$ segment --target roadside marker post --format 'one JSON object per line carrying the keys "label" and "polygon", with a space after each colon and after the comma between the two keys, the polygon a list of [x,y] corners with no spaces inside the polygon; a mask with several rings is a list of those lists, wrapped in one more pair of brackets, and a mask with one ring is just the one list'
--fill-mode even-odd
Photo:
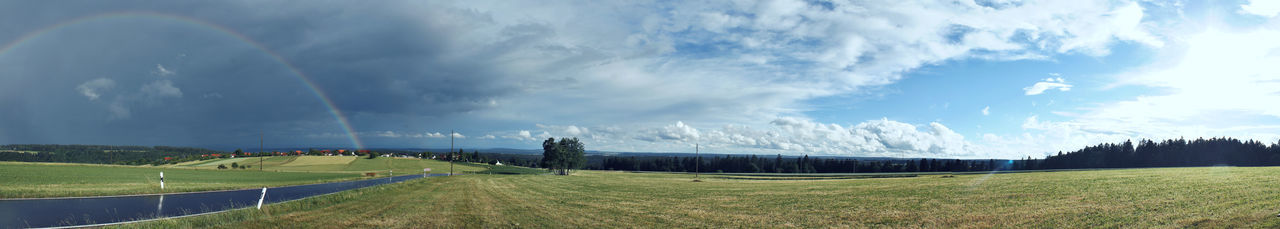
{"label": "roadside marker post", "polygon": [[265,192],[266,194],[267,188],[265,187],[262,188],[261,196],[257,204],[257,209],[259,209],[260,210],[264,201],[265,197]]}
{"label": "roadside marker post", "polygon": [[164,189],[165,185],[164,184],[164,179],[163,172],[160,172],[160,183],[161,189]]}
{"label": "roadside marker post", "polygon": [[424,168],[424,172],[423,177],[424,178],[428,177],[428,175],[431,170],[430,168]]}

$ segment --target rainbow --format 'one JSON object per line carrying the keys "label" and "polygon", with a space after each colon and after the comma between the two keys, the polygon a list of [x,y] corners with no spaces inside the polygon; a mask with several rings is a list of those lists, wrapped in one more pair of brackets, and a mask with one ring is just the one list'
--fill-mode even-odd
{"label": "rainbow", "polygon": [[152,12],[141,12],[131,11],[129,12],[115,12],[81,17],[55,24],[27,33],[12,41],[0,46],[0,56],[6,55],[9,51],[45,34],[69,26],[98,20],[120,18],[133,18],[164,19],[197,26],[201,28],[207,28],[233,37],[265,53],[277,62],[284,66],[297,77],[300,82],[311,91],[313,95],[325,105],[331,115],[339,124],[353,146],[358,149],[364,149],[363,145],[356,135],[351,126],[341,111],[337,108],[329,97],[308,77],[292,64],[276,53],[267,48],[263,45],[243,35],[223,26],[190,17]]}

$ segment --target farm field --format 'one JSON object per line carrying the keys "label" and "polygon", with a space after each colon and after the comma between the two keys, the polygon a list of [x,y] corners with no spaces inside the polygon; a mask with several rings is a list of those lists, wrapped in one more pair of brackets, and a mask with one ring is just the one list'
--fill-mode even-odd
{"label": "farm field", "polygon": [[[198,161],[166,166],[128,166],[58,163],[40,163],[0,162],[0,187],[0,198],[26,198],[92,196],[164,193],[240,189],[245,188],[282,186],[330,182],[363,178],[363,173],[372,172],[380,176],[387,176],[389,171],[406,174],[421,173],[423,168],[433,168],[432,173],[448,173],[449,162],[430,160],[395,158],[381,158],[369,159],[350,157],[306,156],[263,157],[263,171],[258,170],[258,158],[233,158]],[[504,166],[495,166],[464,163],[455,163],[454,168],[455,173],[476,173],[490,169],[497,172],[512,171],[519,173],[542,170]],[[231,166],[231,162],[253,166],[249,169],[215,169],[219,165]],[[166,187],[162,191],[159,186],[159,174],[162,170],[166,176]]]}
{"label": "farm field", "polygon": [[[329,182],[362,178],[359,174],[339,173],[269,172],[260,172],[256,170],[205,170],[183,169],[143,166],[121,166],[76,164],[42,163],[0,162],[0,193],[0,198],[26,198],[49,197],[92,196],[184,192],[251,188],[269,186],[281,186]],[[165,174],[166,187],[162,190],[159,186],[159,174],[162,170]]]}
{"label": "farm field", "polygon": [[[408,173],[421,173],[424,168],[432,168],[432,173],[448,173],[449,163],[444,161],[418,159],[410,158],[398,158],[380,157],[372,159],[350,156],[275,156],[263,158],[262,169],[270,171],[325,172],[359,173],[376,172],[382,175],[388,171]],[[214,169],[220,164],[230,166],[232,162],[251,165],[253,170],[258,166],[258,158],[230,158],[207,160],[189,164],[171,165],[175,167],[189,167],[203,169]],[[454,173],[472,173],[486,170],[489,166],[469,163],[454,163]]]}
{"label": "farm field", "polygon": [[456,227],[479,228],[506,227],[634,227],[651,228],[690,227],[867,227],[988,228],[1029,227],[1033,228],[1196,227],[1234,228],[1241,227],[1274,228],[1280,225],[1276,215],[1280,198],[1274,191],[1280,189],[1279,167],[1196,167],[995,174],[934,175],[899,178],[804,180],[749,180],[706,177],[695,183],[688,174],[582,171],[570,176],[526,176],[476,175],[445,177],[343,192],[333,195],[271,205],[261,211],[248,209],[208,215],[124,225],[122,227],[202,227],[235,228],[313,227],[328,228],[372,227]]}

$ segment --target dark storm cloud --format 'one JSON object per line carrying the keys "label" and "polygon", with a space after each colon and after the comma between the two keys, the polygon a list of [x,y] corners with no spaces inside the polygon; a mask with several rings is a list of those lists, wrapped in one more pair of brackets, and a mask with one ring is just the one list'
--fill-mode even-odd
{"label": "dark storm cloud", "polygon": [[[129,18],[83,22],[43,35],[3,58],[9,63],[4,72],[5,92],[0,104],[24,112],[1,119],[0,138],[11,142],[165,143],[180,138],[177,144],[240,138],[265,128],[295,138],[309,132],[341,132],[323,104],[283,65],[267,54],[226,34],[169,21]],[[464,32],[469,23],[486,23],[486,15],[441,7],[418,10],[397,9],[398,4],[376,5],[353,2],[215,2],[179,3],[161,2],[11,2],[6,4],[0,37],[12,42],[24,34],[76,18],[125,11],[141,11],[185,16],[225,27],[263,45],[297,67],[347,115],[439,116],[488,108],[497,97],[520,90],[483,61],[499,58],[514,46],[527,45],[543,31],[514,31],[512,37],[489,47],[459,47],[456,34]],[[93,99],[74,88],[94,80],[109,80],[119,86],[96,90]],[[172,77],[154,73],[160,66],[174,71]],[[356,122],[356,126],[382,126],[386,124]]]}

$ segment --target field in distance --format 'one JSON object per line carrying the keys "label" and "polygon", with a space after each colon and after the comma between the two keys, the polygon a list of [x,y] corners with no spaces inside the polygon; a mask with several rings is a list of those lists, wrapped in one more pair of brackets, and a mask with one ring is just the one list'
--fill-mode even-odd
{"label": "field in distance", "polygon": [[476,175],[435,178],[343,192],[333,195],[265,206],[263,211],[248,209],[201,216],[122,225],[126,227],[205,227],[236,228],[294,227],[305,228],[395,227],[402,228],[445,227],[489,228],[496,227],[639,227],[643,228],[760,227],[867,227],[988,228],[1029,227],[1033,228],[1194,227],[1251,227],[1274,228],[1280,226],[1277,210],[1280,167],[1195,167],[994,174],[926,175],[905,178],[758,180],[705,177],[694,183],[690,174],[583,171],[570,176],[510,176]]}
{"label": "field in distance", "polygon": [[[382,174],[390,171],[407,174],[414,173],[421,173],[424,168],[432,168],[431,173],[448,173],[450,165],[447,161],[411,158],[378,157],[371,159],[354,156],[274,156],[262,158],[262,169],[272,171],[330,172],[353,173],[375,172]],[[250,170],[257,170],[259,165],[258,157],[243,157],[239,158],[215,159],[189,162],[170,166],[177,168],[215,169],[220,165],[230,166],[234,163],[251,166]],[[491,166],[469,163],[454,163],[453,167],[454,173],[472,173],[486,170]]]}
{"label": "field in distance", "polygon": [[[374,172],[380,177],[387,176],[393,170],[395,175],[419,174],[426,168],[432,168],[431,173],[449,173],[449,162],[409,158],[377,158],[371,159],[351,157],[309,156],[263,157],[263,172],[258,169],[258,158],[251,157],[204,160],[165,166],[133,166],[57,163],[0,162],[0,194],[0,198],[36,198],[168,193],[270,187],[332,182],[365,178],[363,173]],[[544,170],[517,167],[462,163],[454,163],[455,173],[544,173]],[[218,164],[230,167],[232,163],[250,165],[255,168],[241,169],[217,169]],[[159,174],[162,170],[165,174],[165,189],[160,189]]]}
{"label": "field in distance", "polygon": [[[260,172],[256,170],[202,170],[165,168],[146,166],[130,166],[46,163],[0,162],[0,194],[0,198],[23,198],[89,196],[164,193],[220,190],[319,183],[357,179],[361,178],[360,174],[340,173],[270,172]],[[159,174],[165,171],[166,187],[162,190],[159,185]]]}

